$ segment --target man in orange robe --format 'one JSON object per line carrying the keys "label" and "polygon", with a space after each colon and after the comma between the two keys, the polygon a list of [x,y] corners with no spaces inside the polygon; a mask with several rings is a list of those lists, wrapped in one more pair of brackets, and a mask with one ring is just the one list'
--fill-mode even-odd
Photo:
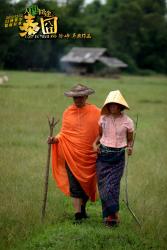
{"label": "man in orange robe", "polygon": [[98,122],[100,115],[100,110],[94,105],[86,103],[87,97],[95,91],[83,85],[78,84],[69,91],[65,92],[64,94],[69,97],[73,97],[74,104],[68,107],[63,113],[62,126],[60,133],[55,137],[49,137],[47,142],[52,144],[52,170],[53,176],[59,188],[67,195],[73,197],[73,202],[75,213],[75,220],[79,222],[84,218],[88,218],[85,209],[87,200],[95,201],[96,197],[96,174],[95,170],[96,154],[93,149],[92,145],[99,132],[99,127]]}

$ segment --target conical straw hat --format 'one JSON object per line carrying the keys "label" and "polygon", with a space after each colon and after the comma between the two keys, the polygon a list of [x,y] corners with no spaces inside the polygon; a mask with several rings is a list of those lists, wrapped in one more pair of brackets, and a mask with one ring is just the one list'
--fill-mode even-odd
{"label": "conical straw hat", "polygon": [[101,113],[104,114],[108,113],[108,110],[106,105],[110,103],[117,103],[123,106],[124,106],[125,109],[129,109],[129,107],[127,103],[119,90],[114,90],[116,91],[111,91],[108,95],[106,99],[102,108],[102,109]]}
{"label": "conical straw hat", "polygon": [[69,89],[71,90],[65,92],[65,94],[64,92],[65,96],[70,97],[87,96],[93,94],[95,91],[92,89],[87,87],[87,86],[80,84],[75,85],[72,89]]}

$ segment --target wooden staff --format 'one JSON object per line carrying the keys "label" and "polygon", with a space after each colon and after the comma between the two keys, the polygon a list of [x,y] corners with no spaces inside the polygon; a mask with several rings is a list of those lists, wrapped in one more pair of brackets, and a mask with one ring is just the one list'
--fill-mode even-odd
{"label": "wooden staff", "polygon": [[[128,209],[136,222],[140,227],[141,229],[141,223],[138,218],[135,214],[131,208],[129,203],[128,190],[128,163],[129,157],[128,155],[127,160],[125,167],[125,201],[124,201]],[[135,129],[133,141],[132,146],[133,149],[135,141],[136,136],[138,121],[138,114],[137,117],[135,125]]]}
{"label": "wooden staff", "polygon": [[[45,175],[44,190],[44,194],[42,208],[42,215],[41,219],[43,223],[43,221],[45,216],[45,212],[47,199],[48,187],[49,171],[50,160],[51,150],[51,144],[48,144],[48,152],[47,156],[46,171]],[[58,122],[60,120],[55,121],[54,117],[53,116],[51,121],[48,116],[48,122],[50,131],[50,135],[48,136],[52,137],[53,133],[53,130],[55,126]]]}

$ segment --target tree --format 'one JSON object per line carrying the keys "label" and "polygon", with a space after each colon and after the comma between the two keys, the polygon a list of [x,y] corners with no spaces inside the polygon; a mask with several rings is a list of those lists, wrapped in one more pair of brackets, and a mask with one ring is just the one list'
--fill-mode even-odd
{"label": "tree", "polygon": [[[125,1],[119,0],[108,0],[104,10],[104,21],[102,25],[104,30],[103,34],[102,45],[108,48],[111,53],[125,60],[129,64],[135,68],[135,65],[144,69],[144,68],[155,70],[161,72],[167,72],[166,60],[167,56],[167,48],[166,37],[167,23],[165,19],[166,8],[165,1],[151,0],[146,1],[142,0],[123,0]],[[109,12],[110,9],[111,15]]]}
{"label": "tree", "polygon": [[49,10],[55,13],[58,18],[58,33],[90,33],[94,36],[92,40],[68,39],[35,40],[33,41],[21,39],[18,34],[18,26],[16,29],[4,28],[4,22],[5,16],[23,13],[27,6],[31,5],[35,1],[27,0],[23,0],[16,3],[9,0],[0,1],[0,7],[1,25],[0,34],[1,38],[0,43],[0,50],[1,54],[0,61],[0,67],[23,69],[31,68],[40,69],[60,69],[59,61],[60,57],[68,51],[71,47],[76,46],[103,47],[107,48],[111,55],[119,58],[128,63],[131,71],[135,71],[138,67],[142,69],[151,69],[160,72],[167,72],[167,30],[166,7],[165,0],[107,0],[103,6],[99,0],[95,0],[90,4],[84,6],[84,0],[69,0],[63,5],[58,5],[57,1],[49,0],[39,0],[35,2],[39,8]]}

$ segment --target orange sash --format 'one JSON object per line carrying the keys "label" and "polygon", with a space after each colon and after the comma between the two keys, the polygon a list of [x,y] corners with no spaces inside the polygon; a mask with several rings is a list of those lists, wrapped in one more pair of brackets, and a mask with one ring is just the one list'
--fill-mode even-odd
{"label": "orange sash", "polygon": [[87,195],[89,196],[90,200],[95,201],[96,197],[96,174],[95,170],[96,154],[93,150],[92,145],[94,141],[98,135],[99,131],[98,121],[100,117],[100,110],[95,105],[87,104],[82,108],[78,108],[73,104],[64,112],[63,116],[62,127],[59,135],[58,136],[59,142],[52,145],[52,170],[53,176],[58,186],[66,195],[70,195],[69,187],[69,183],[67,173],[65,167],[65,161],[66,161],[71,171],[76,178]]}

